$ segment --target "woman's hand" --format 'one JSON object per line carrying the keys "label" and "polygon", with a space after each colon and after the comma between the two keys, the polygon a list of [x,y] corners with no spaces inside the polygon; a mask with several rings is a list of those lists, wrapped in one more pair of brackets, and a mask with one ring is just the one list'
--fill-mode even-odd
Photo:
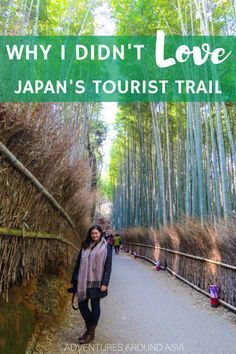
{"label": "woman's hand", "polygon": [[107,290],[108,287],[104,285],[101,286],[101,291],[103,292]]}

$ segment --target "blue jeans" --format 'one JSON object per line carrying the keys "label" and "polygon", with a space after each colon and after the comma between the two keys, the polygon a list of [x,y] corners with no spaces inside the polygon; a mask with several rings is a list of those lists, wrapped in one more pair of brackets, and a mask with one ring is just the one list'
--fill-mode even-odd
{"label": "blue jeans", "polygon": [[79,303],[79,309],[82,316],[85,321],[85,322],[89,323],[93,325],[97,325],[98,322],[100,317],[100,299],[90,299],[91,303],[91,306],[92,312],[89,308],[88,304],[89,298],[86,298],[86,299],[80,302]]}

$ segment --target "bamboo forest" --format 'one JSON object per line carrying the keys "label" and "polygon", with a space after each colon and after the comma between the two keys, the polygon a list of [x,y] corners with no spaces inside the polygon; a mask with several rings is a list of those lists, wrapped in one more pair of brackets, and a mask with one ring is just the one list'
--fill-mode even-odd
{"label": "bamboo forest", "polygon": [[[191,102],[156,102],[153,98],[146,102],[5,102],[0,100],[0,353],[20,354],[25,353],[111,353],[184,351],[188,353],[221,353],[232,354],[236,352],[235,328],[236,292],[235,272],[236,268],[236,102],[201,102],[196,99]],[[79,36],[155,36],[158,30],[164,31],[166,36],[196,36],[235,37],[236,13],[235,0],[0,0],[0,37]],[[88,248],[92,250],[94,229],[108,248],[102,267],[107,267],[110,245],[112,257],[112,274],[104,278],[87,278],[87,285],[92,280],[107,291],[100,322],[95,324],[88,320],[78,297],[78,312],[72,309],[80,290],[79,274]],[[91,297],[91,318],[100,316],[100,310]],[[78,345],[90,342],[102,347],[87,349]],[[87,333],[78,337],[85,324]],[[94,254],[94,258],[98,263],[97,273],[101,265]],[[0,85],[0,97],[5,87]],[[73,276],[77,281],[75,290]],[[194,339],[191,329],[197,334]]]}

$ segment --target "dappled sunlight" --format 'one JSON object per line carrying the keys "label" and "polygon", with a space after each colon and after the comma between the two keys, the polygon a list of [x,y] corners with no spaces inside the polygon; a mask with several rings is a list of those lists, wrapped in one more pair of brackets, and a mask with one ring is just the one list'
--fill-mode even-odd
{"label": "dappled sunlight", "polygon": [[[212,246],[210,250],[209,251],[209,259],[221,262],[221,256],[218,244],[217,237],[217,230],[212,228],[209,228],[208,231],[209,238],[211,241]],[[213,278],[214,279],[216,279],[218,268],[215,264],[211,263],[207,263],[208,273],[209,271]]]}
{"label": "dappled sunlight", "polygon": [[[189,219],[177,224],[159,229],[146,229],[134,228],[126,229],[124,232],[130,243],[141,242],[149,246],[151,240],[155,247],[151,252],[153,261],[161,260],[161,265],[166,266],[175,273],[186,279],[208,293],[210,284],[215,284],[219,287],[220,296],[233,303],[234,296],[234,292],[231,285],[234,275],[233,270],[228,270],[216,264],[202,260],[203,259],[226,263],[233,265],[235,264],[235,256],[236,252],[235,233],[231,234],[232,231],[231,224],[226,227],[222,221],[214,225],[207,223],[202,226],[198,220],[193,220]],[[149,247],[140,247],[140,254],[146,256],[150,249]],[[161,248],[168,249],[186,254],[184,255],[162,250]],[[224,241],[229,238],[232,240],[228,244]],[[131,251],[135,248],[131,245]],[[140,233],[143,232],[142,239]]]}
{"label": "dappled sunlight", "polygon": [[[179,250],[180,242],[179,236],[176,231],[175,229],[171,228],[166,228],[168,229],[164,231],[169,234],[171,240],[172,246],[171,248],[176,251],[178,251]],[[179,270],[179,267],[180,257],[178,254],[174,254],[173,257],[173,259],[172,270],[178,274]]]}

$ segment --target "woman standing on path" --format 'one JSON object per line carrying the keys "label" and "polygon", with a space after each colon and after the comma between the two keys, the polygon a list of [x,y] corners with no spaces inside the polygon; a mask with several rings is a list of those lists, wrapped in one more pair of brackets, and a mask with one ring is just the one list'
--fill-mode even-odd
{"label": "woman standing on path", "polygon": [[[90,342],[95,336],[95,329],[98,323],[100,315],[100,299],[104,297],[108,294],[108,286],[110,277],[112,262],[112,252],[111,248],[102,237],[103,232],[99,225],[93,225],[88,231],[87,236],[81,247],[72,276],[71,282],[73,286],[74,293],[77,293],[79,308],[82,316],[86,324],[86,332],[79,338],[81,344]],[[88,304],[90,298],[91,304],[91,310],[89,309]]]}

